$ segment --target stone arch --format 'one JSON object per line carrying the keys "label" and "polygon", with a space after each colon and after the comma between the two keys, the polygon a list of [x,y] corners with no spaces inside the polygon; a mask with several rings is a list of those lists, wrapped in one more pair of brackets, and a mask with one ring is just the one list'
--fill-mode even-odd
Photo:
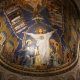
{"label": "stone arch", "polygon": [[0,80],[5,80],[4,75],[1,71],[0,74]]}
{"label": "stone arch", "polygon": [[33,80],[30,78],[23,78],[20,80]]}
{"label": "stone arch", "polygon": [[71,75],[66,79],[69,80],[75,80],[75,79],[73,75]]}
{"label": "stone arch", "polygon": [[15,75],[10,74],[9,76],[8,74],[8,80],[19,80],[19,77]]}
{"label": "stone arch", "polygon": [[16,80],[16,78],[14,77],[12,77],[7,80]]}
{"label": "stone arch", "polygon": [[44,78],[40,78],[39,80],[49,80],[49,77],[42,77]]}
{"label": "stone arch", "polygon": [[61,77],[57,77],[54,79],[52,80],[66,80],[64,78],[60,76]]}
{"label": "stone arch", "polygon": [[78,68],[76,76],[76,80],[80,80],[80,70]]}

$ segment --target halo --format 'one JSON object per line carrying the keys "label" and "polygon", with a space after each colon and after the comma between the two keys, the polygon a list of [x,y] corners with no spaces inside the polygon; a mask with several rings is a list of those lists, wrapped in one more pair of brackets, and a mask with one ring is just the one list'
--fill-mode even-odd
{"label": "halo", "polygon": [[39,34],[39,29],[40,29],[44,32],[42,33],[46,33],[46,29],[41,26],[40,26],[36,28],[35,32],[38,34]]}
{"label": "halo", "polygon": [[28,43],[28,41],[31,45],[32,41],[29,39],[25,41],[27,42],[25,43]]}

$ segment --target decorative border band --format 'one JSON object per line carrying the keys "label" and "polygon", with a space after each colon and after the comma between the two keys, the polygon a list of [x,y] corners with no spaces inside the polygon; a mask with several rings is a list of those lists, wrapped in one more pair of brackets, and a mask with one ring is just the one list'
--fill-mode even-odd
{"label": "decorative border band", "polygon": [[[54,72],[48,71],[46,71],[42,72],[41,70],[41,73],[37,71],[38,72],[31,72],[29,71],[25,72],[22,70],[23,71],[19,70],[13,69],[10,67],[6,65],[3,65],[5,64],[0,61],[0,65],[4,68],[14,73],[15,73],[26,76],[39,77],[54,76],[65,73],[69,71],[74,68],[77,64],[78,62],[78,58],[75,63],[71,66],[68,68],[61,71]],[[53,70],[52,69],[52,71],[53,71]]]}

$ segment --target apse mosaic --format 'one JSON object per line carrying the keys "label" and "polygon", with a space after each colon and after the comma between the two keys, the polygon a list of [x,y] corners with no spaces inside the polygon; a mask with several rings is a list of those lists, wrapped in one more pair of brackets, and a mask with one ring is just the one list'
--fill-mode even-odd
{"label": "apse mosaic", "polygon": [[[0,12],[0,56],[6,61],[15,65],[17,65],[22,68],[35,69],[41,69],[39,70],[49,69],[54,68],[52,69],[58,68],[65,65],[66,64],[67,66],[69,62],[70,64],[76,59],[77,35],[76,31],[75,30],[75,24],[73,24],[74,19],[74,15],[72,16],[72,14],[66,15],[65,6],[59,4],[61,4],[60,2],[44,0],[18,0],[16,3],[16,0],[14,0],[14,4],[10,3],[1,11]],[[67,18],[67,16],[71,16],[72,17]],[[70,25],[69,23],[70,20]]]}

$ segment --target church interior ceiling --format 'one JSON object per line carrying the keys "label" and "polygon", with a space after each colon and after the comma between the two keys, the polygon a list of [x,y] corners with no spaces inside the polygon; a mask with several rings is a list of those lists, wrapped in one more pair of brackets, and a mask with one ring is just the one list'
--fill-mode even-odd
{"label": "church interior ceiling", "polygon": [[51,69],[53,70],[61,68],[68,66],[74,62],[76,58],[77,54],[76,55],[77,49],[77,39],[76,24],[76,20],[77,12],[74,5],[68,0],[28,0],[5,0],[0,3],[0,58],[5,62],[9,64],[13,67],[16,66],[21,69],[28,69],[37,71],[38,70],[46,70]]}

